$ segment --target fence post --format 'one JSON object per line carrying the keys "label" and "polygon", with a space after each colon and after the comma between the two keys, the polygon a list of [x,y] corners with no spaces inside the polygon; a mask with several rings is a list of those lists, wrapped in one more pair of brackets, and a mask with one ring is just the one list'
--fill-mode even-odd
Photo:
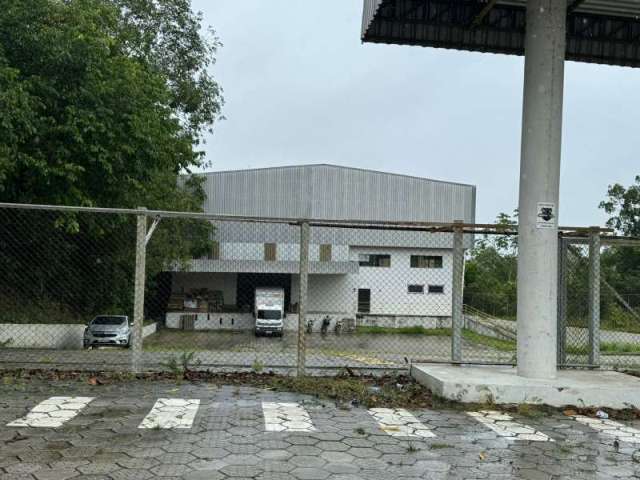
{"label": "fence post", "polygon": [[[463,276],[464,266],[463,229],[461,225],[454,226],[453,241],[452,292],[452,333],[451,358],[453,362],[460,362],[462,359],[462,349],[461,342],[463,318],[463,284],[464,280]],[[457,219],[454,223],[459,224],[464,222]]]}
{"label": "fence post", "polygon": [[[131,368],[134,373],[141,373],[143,364],[142,358],[144,311],[145,279],[147,216],[144,214],[138,214],[137,219],[136,242],[135,271],[134,296],[134,314],[132,336]],[[139,210],[147,210],[143,207],[139,207]]]}
{"label": "fence post", "polygon": [[308,221],[300,224],[300,249],[299,272],[299,296],[298,319],[298,345],[297,368],[297,376],[301,377],[305,375],[306,358],[306,342],[305,337],[306,315],[307,302],[308,280],[309,254],[310,228]]}
{"label": "fence post", "polygon": [[567,308],[567,256],[568,240],[560,236],[558,244],[558,263],[558,310],[557,333],[557,365],[561,366],[566,364],[566,348]]}
{"label": "fence post", "polygon": [[600,232],[598,227],[591,227],[589,237],[589,347],[589,361],[590,365],[600,365],[600,260]]}

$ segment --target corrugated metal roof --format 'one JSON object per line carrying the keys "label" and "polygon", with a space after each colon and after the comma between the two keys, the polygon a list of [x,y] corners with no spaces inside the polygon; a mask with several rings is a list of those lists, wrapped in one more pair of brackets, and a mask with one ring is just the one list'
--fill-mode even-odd
{"label": "corrugated metal roof", "polygon": [[[520,55],[524,54],[524,35],[526,23],[526,0],[500,0],[476,26],[473,21],[487,4],[487,0],[364,0],[362,38],[364,42],[414,45],[474,51]],[[640,0],[585,0],[570,11],[567,21],[567,60],[635,67],[640,67]]]}
{"label": "corrugated metal roof", "polygon": [[207,196],[204,212],[212,214],[258,216],[285,218],[312,218],[322,220],[404,221],[447,222],[460,219],[472,224],[475,220],[475,186],[338,166],[322,164],[247,170],[223,171],[204,174],[206,178],[205,188]]}

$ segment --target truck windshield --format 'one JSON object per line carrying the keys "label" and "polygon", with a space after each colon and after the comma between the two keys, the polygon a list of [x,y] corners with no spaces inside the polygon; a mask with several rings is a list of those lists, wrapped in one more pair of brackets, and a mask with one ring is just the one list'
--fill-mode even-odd
{"label": "truck windshield", "polygon": [[258,310],[258,314],[257,318],[260,319],[273,320],[277,320],[281,319],[281,314],[280,310]]}

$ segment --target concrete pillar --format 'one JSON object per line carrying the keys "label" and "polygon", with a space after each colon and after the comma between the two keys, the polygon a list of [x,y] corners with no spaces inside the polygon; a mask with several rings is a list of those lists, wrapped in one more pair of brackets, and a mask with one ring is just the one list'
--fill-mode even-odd
{"label": "concrete pillar", "polygon": [[556,378],[557,318],[557,225],[559,190],[563,96],[567,0],[528,0],[525,48],[525,71],[519,203],[519,226],[517,344],[518,375],[531,378]]}

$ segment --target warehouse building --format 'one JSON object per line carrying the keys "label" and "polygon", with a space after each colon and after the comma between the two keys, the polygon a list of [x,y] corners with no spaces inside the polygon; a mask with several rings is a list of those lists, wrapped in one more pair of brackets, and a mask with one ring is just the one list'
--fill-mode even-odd
{"label": "warehouse building", "polygon": [[[321,318],[348,319],[363,325],[439,327],[449,325],[451,316],[452,234],[372,228],[338,228],[330,226],[311,227],[309,261],[308,314],[319,328]],[[306,165],[204,173],[206,195],[205,212],[209,214],[330,221],[343,220],[371,222],[449,222],[460,220],[470,223],[475,222],[475,186],[331,165]],[[187,268],[172,273],[172,296],[166,327],[205,329],[250,329],[253,324],[253,298],[256,287],[280,287],[284,289],[287,315],[285,329],[297,329],[300,227],[286,223],[253,223],[226,221],[214,222],[215,232],[212,250],[206,258],[194,259]]]}

